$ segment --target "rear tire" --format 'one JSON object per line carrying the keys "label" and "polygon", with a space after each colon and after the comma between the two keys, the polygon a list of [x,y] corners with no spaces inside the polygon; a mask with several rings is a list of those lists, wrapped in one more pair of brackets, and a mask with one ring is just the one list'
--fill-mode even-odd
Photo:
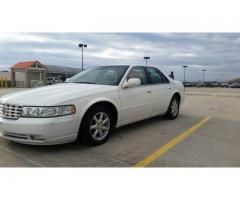
{"label": "rear tire", "polygon": [[81,123],[80,129],[78,135],[78,140],[84,144],[88,144],[93,146],[100,145],[106,142],[109,138],[113,128],[113,120],[112,115],[108,108],[104,106],[98,105],[100,106],[95,106],[92,108],[85,114]]}
{"label": "rear tire", "polygon": [[180,102],[179,98],[175,95],[174,95],[171,100],[170,104],[168,108],[168,110],[166,114],[166,117],[171,120],[176,119],[179,113],[180,103]]}

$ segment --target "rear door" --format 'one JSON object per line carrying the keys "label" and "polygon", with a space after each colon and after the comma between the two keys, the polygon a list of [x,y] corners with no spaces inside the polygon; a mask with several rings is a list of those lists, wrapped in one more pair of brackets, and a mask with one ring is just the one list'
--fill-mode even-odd
{"label": "rear door", "polygon": [[130,78],[138,78],[141,80],[141,84],[139,87],[129,88],[121,88],[119,94],[120,92],[121,107],[120,116],[120,121],[124,123],[125,122],[135,121],[136,120],[145,118],[151,114],[152,110],[152,91],[151,86],[147,77],[144,67],[138,66],[134,67],[132,67],[128,74],[126,78],[127,80]]}
{"label": "rear door", "polygon": [[155,113],[165,113],[169,105],[171,99],[172,91],[171,83],[169,81],[161,71],[156,68],[152,67],[145,67],[147,74],[149,80],[152,85],[152,98],[153,96],[152,103],[152,112]]}

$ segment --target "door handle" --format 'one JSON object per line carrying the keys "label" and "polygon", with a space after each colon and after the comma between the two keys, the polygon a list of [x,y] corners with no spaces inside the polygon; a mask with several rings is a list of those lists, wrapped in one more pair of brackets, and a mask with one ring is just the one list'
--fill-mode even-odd
{"label": "door handle", "polygon": [[152,91],[153,90],[148,90],[147,93],[151,93]]}
{"label": "door handle", "polygon": [[170,90],[173,88],[169,87],[167,88]]}

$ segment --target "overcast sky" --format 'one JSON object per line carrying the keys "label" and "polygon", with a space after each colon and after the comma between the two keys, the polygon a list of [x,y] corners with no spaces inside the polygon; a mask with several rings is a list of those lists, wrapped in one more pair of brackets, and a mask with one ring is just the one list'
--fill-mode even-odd
{"label": "overcast sky", "polygon": [[18,61],[37,60],[44,64],[67,66],[76,67],[81,67],[81,52],[78,47],[78,43],[85,43],[89,46],[84,50],[84,65],[90,67],[96,65],[123,64],[134,64],[139,65],[144,63],[143,56],[151,56],[149,64],[160,68],[169,75],[170,71],[174,71],[176,79],[183,80],[183,72],[182,65],[188,65],[186,79],[190,81],[195,80],[202,80],[202,69],[207,69],[205,80],[225,80],[240,77],[240,33],[0,33],[0,70],[7,69]]}

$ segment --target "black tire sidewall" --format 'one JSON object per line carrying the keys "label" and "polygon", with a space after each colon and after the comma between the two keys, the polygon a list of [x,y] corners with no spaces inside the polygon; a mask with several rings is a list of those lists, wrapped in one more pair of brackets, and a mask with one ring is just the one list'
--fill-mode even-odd
{"label": "black tire sidewall", "polygon": [[[94,146],[102,144],[106,142],[109,138],[111,134],[113,127],[113,120],[112,115],[108,108],[104,106],[95,106],[92,108],[90,108],[84,116],[82,121],[81,124],[78,135],[78,140],[83,143],[86,144]],[[99,112],[104,112],[109,116],[110,122],[110,128],[108,133],[104,139],[100,140],[96,140],[91,136],[90,129],[90,123],[93,116]]]}
{"label": "black tire sidewall", "polygon": [[[178,116],[180,108],[180,103],[179,98],[176,97],[178,96],[173,96],[169,105],[168,110],[166,114],[167,118],[170,119],[176,119]],[[178,111],[176,115],[174,116],[172,115],[172,111],[171,106],[174,100],[176,100],[178,103]]]}

